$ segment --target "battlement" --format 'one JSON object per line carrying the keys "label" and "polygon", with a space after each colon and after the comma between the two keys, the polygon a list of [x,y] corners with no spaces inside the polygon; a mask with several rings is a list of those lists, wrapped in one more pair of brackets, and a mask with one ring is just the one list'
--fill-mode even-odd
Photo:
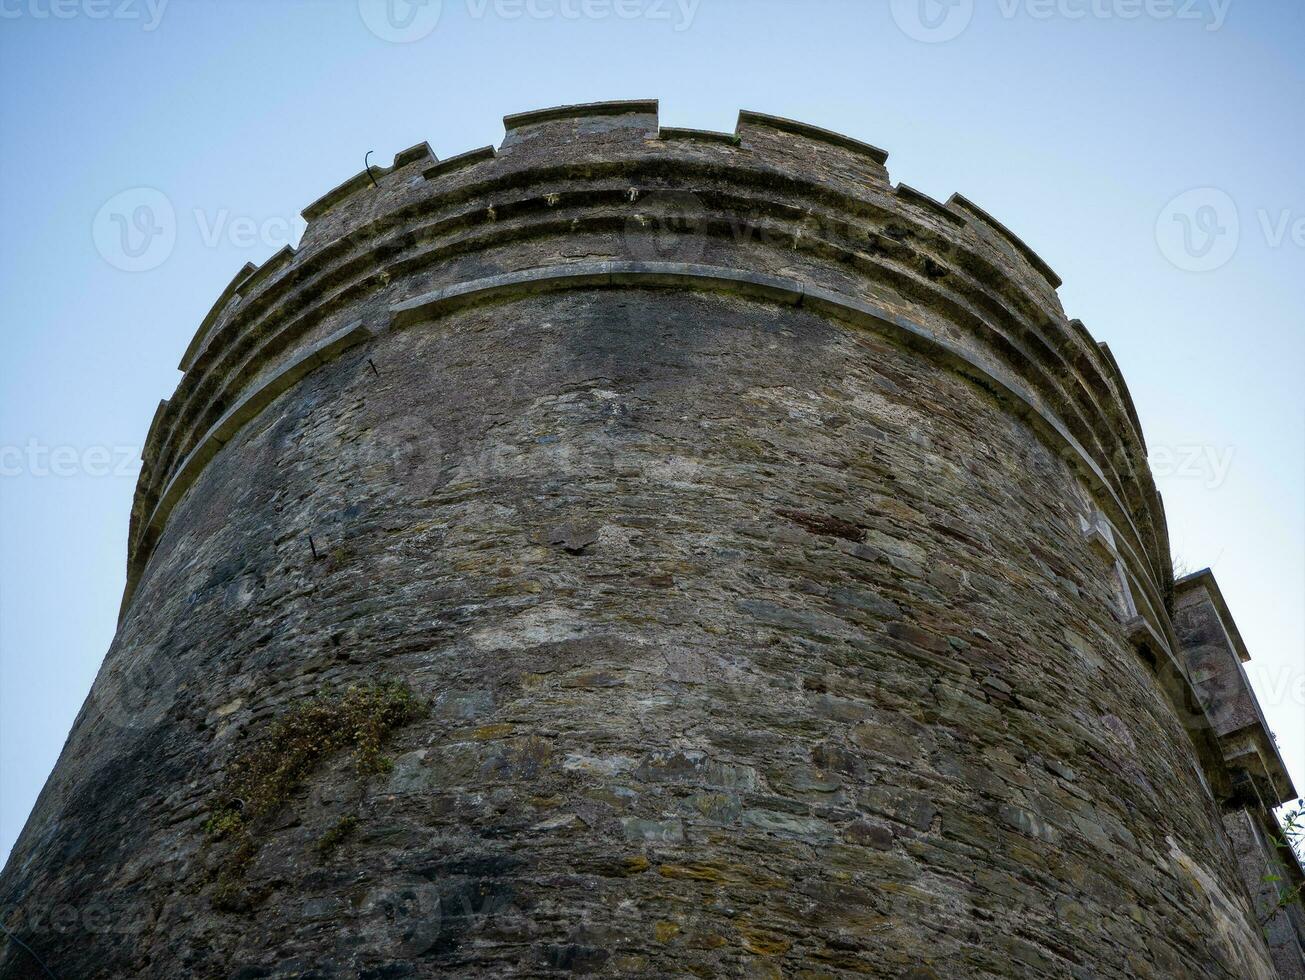
{"label": "battlement", "polygon": [[[1210,573],[1173,580],[1164,518],[1129,391],[1108,348],[1062,311],[1051,267],[1007,228],[959,194],[944,202],[889,177],[884,150],[815,126],[744,111],[733,134],[661,127],[655,101],[560,107],[506,117],[503,142],[440,160],[424,142],[360,172],[308,205],[302,242],[234,275],[185,348],[180,382],[152,418],[132,513],[128,580],[118,632],[60,759],[0,881],[0,905],[77,908],[92,881],[108,921],[157,910],[143,929],[91,948],[15,923],[11,937],[50,957],[60,975],[263,976],[303,962],[331,976],[447,972],[489,978],[575,972],[615,975],[1128,975],[1274,978],[1274,963],[1300,960],[1302,930],[1272,910],[1273,807],[1296,792],[1241,666],[1250,654]],[[21,947],[0,947],[0,975],[26,976]]]}
{"label": "battlement", "polygon": [[574,121],[599,119],[623,116],[651,116],[655,126],[659,110],[658,100],[629,100],[560,106],[524,112],[505,116],[503,122],[505,131],[509,133],[530,126],[562,120]]}
{"label": "battlement", "polygon": [[1004,225],[961,194],[953,194],[946,205],[955,209],[977,223],[980,227],[993,232],[1042,275],[1052,289],[1058,289],[1062,284],[1062,280],[1027,244]]}
{"label": "battlement", "polygon": [[497,154],[496,148],[492,146],[488,146],[469,151],[435,164],[423,171],[423,179],[428,180],[434,180],[445,175],[459,172],[482,162],[493,160]]}
{"label": "battlement", "polygon": [[866,157],[879,166],[885,165],[889,154],[882,149],[844,135],[819,127],[786,118],[745,110],[740,112],[736,133],[741,139],[748,130],[758,128],[774,130],[803,140],[826,144]]}
{"label": "battlement", "polygon": [[[954,194],[945,205],[907,185],[888,183],[885,151],[862,141],[793,120],[744,110],[733,135],[660,127],[655,100],[560,107],[508,116],[502,146],[480,148],[439,161],[425,142],[395,155],[392,166],[366,168],[309,205],[303,242],[237,274],[201,325],[181,360],[184,375],[150,435],[134,507],[125,608],[155,544],[166,528],[166,506],[197,473],[196,453],[230,425],[229,411],[347,324],[340,318],[359,303],[372,310],[366,328],[378,332],[421,293],[459,290],[470,279],[485,280],[484,270],[526,281],[529,270],[556,266],[571,250],[618,262],[647,252],[646,228],[675,231],[677,253],[715,271],[694,281],[743,282],[734,272],[802,268],[791,280],[813,296],[833,296],[842,310],[868,304],[887,313],[880,321],[910,324],[911,343],[926,344],[1009,398],[1074,458],[1117,531],[1122,552],[1159,634],[1170,577],[1163,521],[1128,392],[1109,355],[1061,312],[1054,290],[1060,280],[1024,242],[968,199]],[[563,253],[549,253],[548,242],[568,243]]]}

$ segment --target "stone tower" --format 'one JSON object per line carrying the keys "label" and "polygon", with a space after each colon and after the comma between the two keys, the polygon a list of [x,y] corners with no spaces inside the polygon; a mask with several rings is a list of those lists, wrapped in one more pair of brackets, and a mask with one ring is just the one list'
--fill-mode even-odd
{"label": "stone tower", "polygon": [[6,929],[0,976],[271,978],[594,975],[656,977],[1301,977],[1300,919],[1271,909],[1272,807],[1296,796],[1240,667],[1249,654],[1209,573],[1173,582],[1163,513],[1130,397],[1109,350],[1061,312],[1055,273],[1008,229],[962,196],[943,203],[888,179],[883,150],[807,125],[746,111],[734,134],[660,128],[654,101],[566,107],[508,117],[504,142],[439,162],[424,143],[346,182],[307,208],[303,242],[237,274],[184,351],[180,385],[154,416],[133,509],[128,580],[119,629],[90,695],[0,881]]}

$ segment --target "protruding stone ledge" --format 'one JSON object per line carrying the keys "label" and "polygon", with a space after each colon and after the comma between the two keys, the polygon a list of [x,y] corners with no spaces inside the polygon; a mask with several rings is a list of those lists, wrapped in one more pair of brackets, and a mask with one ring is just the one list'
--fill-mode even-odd
{"label": "protruding stone ledge", "polygon": [[[426,175],[433,174],[437,175],[446,170],[452,171],[491,160],[494,154],[493,147],[484,147],[477,151],[447,160],[426,171]],[[502,179],[492,173],[482,172],[474,178],[475,183],[468,182],[464,185],[466,193],[475,194],[481,186],[497,188]],[[305,275],[320,272],[317,268],[322,254],[320,249],[311,249],[303,271]],[[275,261],[263,269],[257,270],[256,277],[251,280],[255,284],[261,284],[277,266]],[[920,223],[921,228],[928,232],[928,227],[920,219],[919,215],[911,215],[905,208],[898,210],[904,220],[913,220]],[[722,161],[709,164],[699,161],[695,164],[699,170],[705,172],[725,166]],[[696,166],[690,160],[678,161],[677,166],[691,167]],[[255,291],[246,284],[245,291],[241,294],[247,299]],[[446,189],[446,191],[462,195],[464,186],[460,184],[458,190]],[[888,213],[893,213],[881,203],[874,206]],[[1016,325],[1017,329],[1022,329],[1024,318],[1022,315]],[[262,305],[260,309],[266,308],[267,304],[262,301],[266,298],[260,296],[259,301]],[[223,336],[228,337],[234,331],[224,329]],[[276,258],[283,259],[290,259],[290,252]],[[237,311],[237,320],[244,316],[245,311]],[[921,250],[920,254],[928,257],[931,253],[927,250]],[[1016,287],[1023,289],[1018,280],[1011,280]],[[1029,302],[1036,302],[1036,297],[1029,296]],[[934,229],[933,234],[942,234],[941,230]],[[503,184],[504,187],[517,186],[514,184]],[[740,171],[745,174],[750,172],[744,168]],[[964,244],[968,248],[972,247],[966,240]],[[937,260],[945,264],[946,260],[941,258]],[[966,287],[968,289],[976,284],[971,284]],[[253,319],[252,315],[244,319]],[[697,177],[697,170],[693,173]],[[970,297],[968,291],[965,296]],[[523,172],[529,174],[528,170]]]}
{"label": "protruding stone ledge", "polygon": [[741,145],[741,137],[736,134],[705,130],[677,127],[662,127],[659,132],[659,138],[668,141],[696,141],[718,143],[736,147]]}
{"label": "protruding stone ledge", "polygon": [[492,146],[484,146],[449,158],[434,165],[423,171],[422,177],[428,181],[469,168],[479,163],[493,160],[497,154],[496,148]]}
{"label": "protruding stone ledge", "polygon": [[1125,383],[1107,347],[1095,340],[1081,320],[1074,318],[1067,321],[1070,333],[1078,339],[1079,347],[1069,346],[1066,351],[1066,361],[1074,367],[1101,404],[1123,404],[1129,423],[1141,447],[1145,453],[1145,441]]}
{"label": "protruding stone ledge", "polygon": [[1046,280],[1053,290],[1058,289],[1062,284],[1062,280],[1041,257],[1018,236],[1007,227],[963,195],[956,193],[949,198],[947,206],[958,209],[972,218],[987,225],[1011,246]]}
{"label": "protruding stone ledge", "polygon": [[802,122],[744,109],[739,115],[736,133],[741,136],[746,126],[758,126],[780,131],[788,134],[842,148],[867,157],[880,166],[885,165],[888,158],[887,151],[839,133]]}
{"label": "protruding stone ledge", "polygon": [[391,172],[411,164],[426,160],[436,161],[438,158],[431,148],[428,142],[424,141],[420,143],[401,151],[394,156]]}
{"label": "protruding stone ledge", "polygon": [[317,367],[332,360],[345,350],[372,337],[373,331],[358,321],[337,331],[284,365],[275,373],[247,393],[214,424],[178,470],[160,498],[151,526],[159,525],[172,505],[193,479],[196,468],[205,462],[242,427],[278,396]]}
{"label": "protruding stone ledge", "polygon": [[[1146,452],[1147,448],[1142,426],[1127,384],[1108,344],[1100,341],[1097,346],[1111,373],[1119,398],[1122,402],[1134,434],[1140,443],[1142,450]],[[1070,320],[1071,326],[1077,325],[1091,341],[1090,334],[1080,320]]]}
{"label": "protruding stone ledge", "polygon": [[246,262],[225,288],[202,321],[182,357],[177,369],[184,371],[189,370],[201,350],[213,324],[242,286],[256,270],[256,266],[251,262]]}
{"label": "protruding stone ledge", "polygon": [[146,437],[145,444],[146,450],[142,454],[142,460],[148,452],[148,447],[156,445],[155,441],[159,427],[166,413],[169,403],[168,399],[161,399],[152,418]]}
{"label": "protruding stone ledge", "polygon": [[511,273],[455,284],[414,298],[390,307],[391,329],[399,329],[502,294],[527,292],[536,286],[539,290],[611,284],[607,263],[585,264],[571,267],[527,270],[523,272]]}
{"label": "protruding stone ledge", "polygon": [[[485,147],[460,155],[426,168],[422,175],[427,180],[493,159],[495,152],[492,147]],[[258,278],[253,280],[253,285],[262,285],[277,266],[274,261],[272,264],[256,271]],[[326,252],[322,247],[323,243],[310,243],[305,249],[312,253],[309,257],[310,261],[315,263]],[[925,207],[931,206],[925,203],[927,199],[925,195],[920,195],[912,189],[902,191],[903,198],[910,198]],[[948,220],[953,222],[957,221],[957,215],[952,211],[944,208],[940,211],[933,212],[946,216]],[[417,147],[403,153],[420,153],[428,149],[423,143]],[[677,132],[685,133],[702,131],[679,130],[671,129],[662,131],[673,135]],[[481,175],[484,179],[487,186],[496,180],[490,175]],[[712,134],[712,138],[733,139],[727,134]],[[1012,279],[1011,283],[1016,288],[1025,289],[1017,279]],[[1033,303],[1042,302],[1037,297],[1030,294],[1029,301]],[[244,295],[248,296],[251,291],[250,284],[246,282]],[[780,117],[764,117],[760,114],[752,114],[756,118],[778,119]],[[290,254],[276,256],[276,259],[288,259]],[[694,164],[690,161],[685,161],[684,166],[690,166]],[[602,105],[626,105],[626,103],[605,104]],[[816,188],[812,188],[829,192],[828,188]],[[578,111],[586,107],[567,107],[574,108]],[[883,208],[882,203],[874,205],[879,208]],[[194,364],[193,358],[189,363]],[[912,197],[913,193],[919,197]],[[965,243],[967,248],[972,247]],[[522,176],[517,173],[516,177]]]}
{"label": "protruding stone ledge", "polygon": [[503,118],[504,129],[509,132],[531,125],[560,120],[590,117],[629,115],[650,115],[657,117],[659,113],[659,101],[655,100],[642,100],[612,101],[552,107],[509,115]]}

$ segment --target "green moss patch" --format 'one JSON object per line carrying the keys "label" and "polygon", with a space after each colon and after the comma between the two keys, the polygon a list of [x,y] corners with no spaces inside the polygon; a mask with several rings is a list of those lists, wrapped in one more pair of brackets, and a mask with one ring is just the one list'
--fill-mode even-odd
{"label": "green moss patch", "polygon": [[357,816],[349,815],[340,819],[337,824],[324,834],[317,843],[317,849],[320,857],[324,859],[329,858],[340,844],[356,830],[359,822]]}
{"label": "green moss patch", "polygon": [[[231,763],[214,797],[214,806],[204,828],[210,842],[227,841],[233,845],[219,873],[214,907],[235,911],[249,906],[251,899],[241,881],[259,846],[254,833],[260,821],[277,813],[322,763],[341,752],[351,749],[360,779],[388,769],[392,763],[380,752],[389,733],[425,714],[426,705],[404,682],[382,681],[345,688],[341,691],[326,691],[293,706],[264,729],[252,744]],[[357,818],[347,816],[319,841],[319,852],[325,857],[356,828]]]}

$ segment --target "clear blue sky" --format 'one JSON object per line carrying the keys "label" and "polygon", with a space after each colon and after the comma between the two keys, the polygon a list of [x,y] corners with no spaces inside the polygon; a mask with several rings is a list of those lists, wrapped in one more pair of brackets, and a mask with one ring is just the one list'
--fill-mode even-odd
{"label": "clear blue sky", "polygon": [[[660,97],[663,124],[731,130],[740,107],[790,116],[845,132],[890,150],[892,175],[941,199],[959,189],[1017,231],[1064,277],[1063,303],[1117,354],[1157,461],[1176,554],[1191,567],[1213,566],[1250,648],[1260,696],[1298,785],[1305,786],[1305,402],[1303,369],[1305,11],[1296,0],[816,0],[451,0],[386,15],[384,0],[218,2],[94,0],[52,0],[0,0],[0,229],[0,472],[0,856],[7,853],[58,753],[111,638],[123,583],[133,464],[158,400],[176,386],[176,363],[202,316],[242,263],[262,261],[297,232],[300,208],[362,167],[426,139],[441,157],[500,140],[503,114],[562,103]],[[114,196],[139,186],[159,190],[175,210],[175,243],[155,269],[130,272],[99,212]],[[377,35],[406,33],[425,36],[398,44]]]}

